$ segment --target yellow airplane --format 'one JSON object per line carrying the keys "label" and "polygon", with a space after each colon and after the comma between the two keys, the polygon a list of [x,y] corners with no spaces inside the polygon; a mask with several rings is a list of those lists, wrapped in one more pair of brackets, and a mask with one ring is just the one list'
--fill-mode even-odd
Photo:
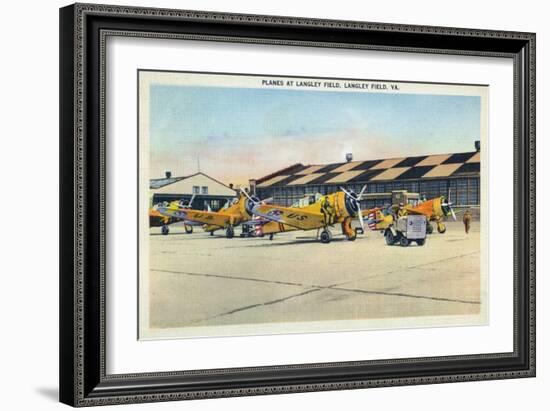
{"label": "yellow airplane", "polygon": [[[281,223],[265,219],[261,217],[256,216],[254,217],[260,220],[249,229],[254,233],[254,237],[264,237],[265,235],[269,235],[269,239],[273,240],[275,234],[285,232],[298,230],[298,228]],[[318,201],[323,197],[319,192],[315,194],[310,194],[306,195],[298,201],[291,205],[292,208],[304,208]],[[245,224],[249,224],[252,222],[248,222]]]}
{"label": "yellow airplane", "polygon": [[333,236],[328,228],[341,223],[342,231],[348,240],[353,241],[357,238],[357,231],[352,228],[351,223],[354,218],[358,218],[363,231],[364,223],[360,203],[360,199],[366,189],[365,185],[359,194],[349,192],[342,188],[337,192],[323,196],[316,203],[303,207],[286,207],[273,205],[257,204],[252,208],[252,213],[276,224],[267,223],[263,227],[263,234],[273,234],[277,232],[296,230],[321,230],[320,239],[322,243],[329,243]]}
{"label": "yellow airplane", "polygon": [[[456,221],[456,215],[452,207],[452,203],[448,202],[444,196],[440,196],[420,203],[415,206],[408,204],[403,207],[407,214],[423,215],[427,217],[428,221],[432,221],[436,222],[438,232],[443,234],[446,230],[446,226],[443,222],[444,217],[451,217]],[[399,205],[391,205],[385,212],[380,208],[373,210],[367,217],[367,225],[373,230],[384,230],[394,223],[394,218],[398,215]],[[430,233],[434,230],[429,223],[427,227],[427,232]]]}
{"label": "yellow airplane", "polygon": [[[163,214],[159,211],[159,207],[167,205],[155,204],[149,208],[149,217],[150,227],[161,227],[161,231],[163,235],[169,234],[169,225],[175,224],[183,221],[184,228],[186,233],[191,234],[193,231],[193,226],[200,225],[192,222],[183,220],[184,219],[169,216]],[[180,200],[173,201],[172,204],[176,205],[183,208],[189,208],[193,201],[195,196],[194,193],[190,200],[186,205]]]}
{"label": "yellow airplane", "polygon": [[254,206],[262,203],[258,198],[249,196],[245,191],[241,189],[244,194],[230,202],[228,202],[224,208],[216,212],[212,211],[204,211],[185,208],[173,203],[166,206],[159,207],[158,210],[162,215],[169,217],[178,218],[190,222],[201,224],[204,230],[212,235],[216,230],[225,229],[227,238],[234,238],[234,227],[251,219],[253,214],[251,210]]}

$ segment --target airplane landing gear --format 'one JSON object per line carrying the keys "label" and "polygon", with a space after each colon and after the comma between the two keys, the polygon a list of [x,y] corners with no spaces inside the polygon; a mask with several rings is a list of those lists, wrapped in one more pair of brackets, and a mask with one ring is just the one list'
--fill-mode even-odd
{"label": "airplane landing gear", "polygon": [[438,223],[437,225],[437,229],[440,234],[442,234],[446,232],[446,228],[445,224],[441,223]]}
{"label": "airplane landing gear", "polygon": [[193,233],[193,228],[194,227],[190,226],[184,224],[184,228],[186,233],[189,234]]}
{"label": "airplane landing gear", "polygon": [[357,232],[355,231],[353,231],[353,233],[349,235],[346,236],[347,240],[350,241],[355,241],[357,238]]}
{"label": "airplane landing gear", "polygon": [[428,234],[432,234],[433,232],[433,228],[432,224],[428,222],[426,228],[426,233]]}
{"label": "airplane landing gear", "polygon": [[161,229],[162,234],[164,235],[168,235],[169,233],[169,227],[167,225],[163,225]]}
{"label": "airplane landing gear", "polygon": [[272,241],[274,237],[274,235],[272,232],[269,236],[269,240]]}
{"label": "airplane landing gear", "polygon": [[210,236],[213,236],[214,235],[214,231],[210,231]]}
{"label": "airplane landing gear", "polygon": [[226,238],[230,239],[234,237],[234,230],[232,226],[228,226],[226,229]]}
{"label": "airplane landing gear", "polygon": [[349,241],[354,241],[357,237],[358,229],[353,229],[351,225],[351,218],[345,218],[347,219],[343,222],[342,223],[342,231],[343,233]]}
{"label": "airplane landing gear", "polygon": [[321,232],[320,237],[320,239],[322,243],[327,244],[331,242],[332,236],[329,230],[325,229]]}
{"label": "airplane landing gear", "polygon": [[385,233],[386,244],[392,246],[390,245],[394,245],[396,243],[396,239],[391,230],[389,229],[387,229]]}

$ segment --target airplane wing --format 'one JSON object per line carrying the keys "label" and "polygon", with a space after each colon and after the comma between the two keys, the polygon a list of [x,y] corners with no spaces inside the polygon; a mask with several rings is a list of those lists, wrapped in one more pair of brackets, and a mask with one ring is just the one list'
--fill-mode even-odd
{"label": "airplane wing", "polygon": [[412,209],[406,209],[408,215],[424,215],[428,217],[428,216],[432,214],[433,213],[427,213],[422,210]]}
{"label": "airplane wing", "polygon": [[307,230],[325,227],[323,214],[304,210],[299,208],[275,206],[273,205],[261,204],[254,207],[251,211],[257,216],[262,217],[268,220],[284,224],[302,230]]}
{"label": "airplane wing", "polygon": [[225,227],[229,222],[230,216],[216,212],[203,211],[188,209],[165,207],[159,207],[158,211],[163,214],[172,217],[178,218],[187,221],[203,224],[213,225],[221,227]]}

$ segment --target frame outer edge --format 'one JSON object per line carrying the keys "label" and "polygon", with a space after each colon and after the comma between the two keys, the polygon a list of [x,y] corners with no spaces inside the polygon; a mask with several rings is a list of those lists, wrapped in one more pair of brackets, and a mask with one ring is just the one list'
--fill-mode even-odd
{"label": "frame outer edge", "polygon": [[[225,397],[389,386],[419,384],[427,384],[494,379],[527,377],[535,375],[535,162],[535,35],[531,33],[470,29],[327,20],[274,16],[266,16],[178,10],[143,8],[94,4],[76,4],[60,9],[60,205],[64,213],[60,219],[60,401],[73,406],[82,406]],[[226,389],[192,392],[122,395],[113,397],[91,398],[84,393],[85,366],[83,356],[84,348],[84,283],[85,269],[84,260],[85,172],[84,132],[85,106],[85,21],[86,14],[123,14],[144,17],[169,17],[199,21],[219,21],[282,25],[304,25],[329,28],[333,27],[360,30],[374,30],[442,34],[452,34],[465,37],[472,36],[481,36],[524,40],[528,55],[524,67],[526,71],[524,108],[529,113],[523,135],[527,146],[524,154],[527,190],[524,200],[528,212],[527,245],[523,251],[527,261],[528,290],[525,294],[528,300],[525,304],[529,343],[526,347],[529,362],[527,368],[521,371],[511,371],[441,376],[384,379],[322,384],[300,384],[242,389]]]}
{"label": "frame outer edge", "polygon": [[527,133],[529,162],[528,166],[529,178],[529,192],[528,196],[529,212],[529,248],[524,252],[528,252],[529,266],[529,272],[525,274],[529,275],[529,333],[530,341],[528,349],[529,351],[529,368],[532,377],[536,377],[536,33],[531,33],[527,46],[529,51],[528,70],[528,106],[529,110],[528,127]]}
{"label": "frame outer edge", "polygon": [[75,304],[74,299],[75,291],[74,252],[74,229],[75,221],[73,212],[75,196],[74,185],[74,151],[75,99],[74,76],[75,71],[74,60],[74,6],[67,6],[59,10],[59,30],[60,34],[59,43],[60,50],[59,57],[60,70],[59,75],[59,122],[60,126],[59,133],[60,173],[59,177],[60,185],[59,197],[60,205],[59,227],[60,233],[60,244],[59,257],[60,261],[59,282],[60,301],[59,314],[59,397],[60,402],[70,405],[75,405],[75,397],[74,382],[76,377],[75,372],[75,333],[74,322]]}
{"label": "frame outer edge", "polygon": [[403,24],[399,23],[387,23],[368,21],[346,20],[338,20],[323,18],[300,17],[294,16],[270,15],[230,12],[210,11],[137,6],[113,5],[102,3],[74,3],[78,8],[89,13],[107,15],[118,15],[122,14],[135,17],[158,17],[172,19],[182,19],[207,22],[215,21],[247,24],[252,23],[267,25],[292,26],[303,26],[361,30],[374,30],[390,32],[402,32],[447,35],[457,35],[466,37],[479,36],[507,39],[518,39],[527,41],[532,38],[534,33],[529,32],[497,30],[440,26]]}

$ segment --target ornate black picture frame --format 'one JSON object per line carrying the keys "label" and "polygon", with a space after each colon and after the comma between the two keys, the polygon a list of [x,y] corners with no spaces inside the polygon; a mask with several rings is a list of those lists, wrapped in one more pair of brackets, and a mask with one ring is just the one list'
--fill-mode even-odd
{"label": "ornate black picture frame", "polygon": [[[314,391],[526,377],[535,377],[535,34],[530,33],[297,18],[82,4],[76,4],[60,9],[60,263],[60,401],[75,406],[83,406]],[[285,365],[195,371],[191,370],[125,375],[108,375],[105,370],[105,228],[105,39],[109,36],[127,36],[306,46],[509,58],[514,62],[514,348],[513,352],[461,356],[364,361],[360,358],[353,362]]]}

